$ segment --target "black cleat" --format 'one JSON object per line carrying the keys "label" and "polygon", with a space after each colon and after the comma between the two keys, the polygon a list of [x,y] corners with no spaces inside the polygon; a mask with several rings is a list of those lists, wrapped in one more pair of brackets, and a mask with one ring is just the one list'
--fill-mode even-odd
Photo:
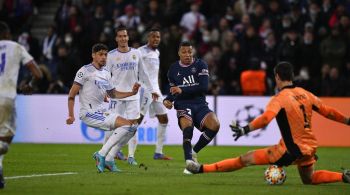
{"label": "black cleat", "polygon": [[350,183],[350,170],[347,169],[343,169],[343,174],[342,178],[344,183]]}

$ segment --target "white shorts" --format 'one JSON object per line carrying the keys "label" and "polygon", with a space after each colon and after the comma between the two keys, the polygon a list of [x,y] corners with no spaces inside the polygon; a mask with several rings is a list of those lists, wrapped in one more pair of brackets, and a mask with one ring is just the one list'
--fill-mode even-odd
{"label": "white shorts", "polygon": [[117,113],[118,115],[130,120],[137,119],[140,117],[140,105],[139,100],[125,100],[111,99],[110,101],[109,108],[113,113]]}
{"label": "white shorts", "polygon": [[163,115],[167,113],[166,107],[163,104],[163,98],[161,97],[159,97],[157,101],[153,101],[152,96],[152,94],[145,90],[144,89],[144,93],[142,93],[141,98],[140,105],[141,103],[141,113],[144,117],[147,113],[148,110],[150,118],[154,118],[157,115]]}
{"label": "white shorts", "polygon": [[16,119],[15,100],[7,98],[0,98],[0,137],[11,137],[15,135],[16,129],[15,119]]}
{"label": "white shorts", "polygon": [[89,111],[82,113],[81,114],[80,119],[89,126],[92,127],[107,131],[114,130],[115,128],[115,123],[116,119],[119,115],[108,110],[104,110],[100,111]]}

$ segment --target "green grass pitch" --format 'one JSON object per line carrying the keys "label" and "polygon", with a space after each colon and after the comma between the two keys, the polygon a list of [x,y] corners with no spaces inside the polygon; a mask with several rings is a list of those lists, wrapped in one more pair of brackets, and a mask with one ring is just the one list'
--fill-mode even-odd
{"label": "green grass pitch", "polygon": [[[264,182],[263,175],[266,166],[259,166],[249,167],[239,171],[227,173],[218,173],[195,175],[183,175],[184,164],[182,146],[165,146],[164,151],[175,159],[170,161],[157,161],[153,159],[154,146],[139,145],[136,154],[138,162],[147,165],[147,170],[143,167],[129,165],[124,161],[117,161],[117,166],[124,171],[117,174],[108,172],[100,174],[96,172],[95,163],[92,159],[92,154],[99,149],[101,145],[35,144],[12,144],[9,152],[4,158],[4,175],[8,177],[5,189],[0,190],[0,194],[61,194],[65,195],[72,194],[217,194],[333,194],[350,194],[350,185],[342,183],[325,184],[316,186],[306,186],[301,183],[295,166],[286,167],[287,179],[282,186],[269,186]],[[316,165],[316,169],[326,169],[334,171],[340,171],[340,167],[350,168],[350,148],[319,148],[317,153],[320,158]],[[209,163],[239,155],[257,147],[215,147],[211,146],[203,149],[199,155],[199,161]],[[40,174],[59,173],[72,172],[77,174],[21,178],[14,179],[10,177]]]}

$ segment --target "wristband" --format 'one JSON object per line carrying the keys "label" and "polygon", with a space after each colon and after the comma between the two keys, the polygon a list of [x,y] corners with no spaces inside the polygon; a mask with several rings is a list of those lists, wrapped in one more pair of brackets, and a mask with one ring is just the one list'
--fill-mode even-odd
{"label": "wristband", "polygon": [[249,124],[243,127],[244,131],[244,134],[248,134],[250,131]]}

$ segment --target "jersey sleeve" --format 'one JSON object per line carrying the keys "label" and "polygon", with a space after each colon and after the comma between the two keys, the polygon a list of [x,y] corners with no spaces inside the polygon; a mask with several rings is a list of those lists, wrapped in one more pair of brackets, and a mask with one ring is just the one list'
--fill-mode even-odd
{"label": "jersey sleeve", "polygon": [[33,60],[33,58],[22,45],[18,45],[18,46],[20,50],[20,60],[23,64],[24,65],[28,64],[29,62]]}
{"label": "jersey sleeve", "polygon": [[[172,71],[173,73],[172,68],[171,66],[167,74],[168,79],[170,87],[176,86],[175,81],[175,79],[173,77],[174,73],[173,75]],[[164,100],[168,100],[172,102],[176,99],[176,96],[171,94],[172,93],[168,93],[168,94]]]}
{"label": "jersey sleeve", "polygon": [[197,68],[199,69],[197,74],[198,78],[198,85],[186,87],[180,87],[182,91],[182,93],[188,94],[199,93],[205,93],[208,91],[209,81],[209,76],[208,65],[204,62],[200,60],[198,63],[200,63],[199,67]]}
{"label": "jersey sleeve", "polygon": [[142,79],[142,80],[145,84],[149,91],[154,92],[155,86],[152,86],[152,84],[150,80],[149,75],[144,63],[143,56],[139,50],[136,50],[138,54],[139,58],[139,78]]}
{"label": "jersey sleeve", "polygon": [[312,103],[312,109],[320,114],[325,117],[332,120],[342,123],[348,123],[348,119],[345,116],[345,115],[341,113],[334,108],[326,105],[317,97],[310,92],[308,92],[308,95]]}
{"label": "jersey sleeve", "polygon": [[80,68],[76,74],[74,81],[74,83],[76,83],[82,86],[83,86],[86,80],[86,70],[83,66],[82,68]]}
{"label": "jersey sleeve", "polygon": [[112,66],[113,66],[112,62],[111,58],[112,60],[112,55],[109,53],[108,52],[107,56],[105,68],[107,71],[112,72]]}

